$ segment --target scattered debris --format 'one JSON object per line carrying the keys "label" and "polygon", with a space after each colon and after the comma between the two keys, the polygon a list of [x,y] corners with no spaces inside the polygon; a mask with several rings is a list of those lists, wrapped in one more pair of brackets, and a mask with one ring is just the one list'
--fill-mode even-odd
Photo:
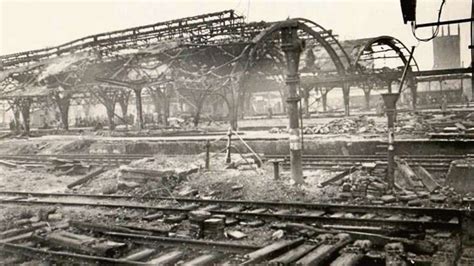
{"label": "scattered debris", "polygon": [[350,169],[346,170],[339,174],[321,183],[320,186],[323,187],[334,182],[338,181],[342,179],[348,175],[354,172],[357,168],[354,166],[353,165]]}
{"label": "scattered debris", "polygon": [[226,231],[225,233],[226,237],[239,240],[247,237],[247,235],[239,231],[233,230],[229,230],[231,231]]}
{"label": "scattered debris", "polygon": [[423,184],[430,193],[433,192],[438,189],[442,187],[440,185],[437,181],[426,169],[421,166],[418,166],[414,168],[417,175],[423,183]]}
{"label": "scattered debris", "polygon": [[49,170],[58,174],[63,175],[84,174],[88,171],[90,170],[91,166],[85,164],[79,160],[73,160],[67,159],[56,158],[49,160],[52,164],[52,166]]}
{"label": "scattered debris", "polygon": [[99,175],[105,171],[105,168],[103,167],[99,167],[99,168],[89,173],[85,176],[79,179],[68,185],[67,184],[67,188],[71,189],[77,186],[81,185],[91,180],[95,177]]}

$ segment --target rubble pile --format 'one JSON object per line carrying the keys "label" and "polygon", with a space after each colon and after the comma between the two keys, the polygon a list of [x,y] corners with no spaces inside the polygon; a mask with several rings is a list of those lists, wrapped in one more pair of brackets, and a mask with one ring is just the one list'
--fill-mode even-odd
{"label": "rubble pile", "polygon": [[442,138],[457,137],[472,138],[474,131],[474,115],[470,113],[466,115],[457,113],[459,114],[443,115],[426,115],[421,118],[423,125],[423,130],[427,131],[431,138]]}
{"label": "rubble pile", "polygon": [[[323,125],[312,126],[308,126],[303,128],[303,134],[327,134],[364,133],[383,133],[387,130],[385,126],[376,125],[374,120],[370,119],[365,116],[361,116],[357,118],[343,118],[335,119]],[[277,128],[273,128],[268,132],[273,133],[285,133],[288,131],[285,129]]]}
{"label": "rubble pile", "polygon": [[54,158],[49,161],[52,163],[52,166],[48,168],[48,171],[54,173],[58,175],[71,175],[84,174],[91,169],[91,165],[86,164],[82,161],[73,159],[73,160],[68,159]]}
{"label": "rubble pile", "polygon": [[[232,154],[232,164],[225,164],[225,154],[211,154],[210,171],[202,171],[189,177],[186,182],[182,182],[172,191],[174,196],[179,197],[192,197],[206,199],[225,199],[242,200],[295,201],[299,200],[304,201],[328,201],[335,193],[333,187],[323,190],[318,189],[319,183],[332,175],[332,171],[320,170],[305,173],[305,184],[300,186],[296,186],[289,173],[285,171],[281,172],[280,179],[276,181],[273,176],[273,165],[270,163],[263,164],[259,169],[255,164],[249,165],[247,164],[239,165],[244,162],[239,154]],[[249,162],[254,161],[247,158]]]}
{"label": "rubble pile", "polygon": [[424,121],[436,132],[457,131],[462,132],[469,131],[469,128],[474,127],[473,118],[472,114],[469,113],[468,115],[457,114],[449,115],[440,115],[436,116],[426,117]]}
{"label": "rubble pile", "polygon": [[309,128],[305,128],[303,131],[304,134],[331,134],[354,133],[381,133],[386,132],[386,128],[376,126],[373,119],[369,119],[365,116],[361,116],[355,119],[344,118],[332,120],[324,125],[317,127]]}
{"label": "rubble pile", "polygon": [[127,166],[121,166],[118,173],[119,182],[124,183],[134,183],[134,186],[139,186],[140,183],[146,183],[150,181],[158,182],[162,184],[170,181],[170,179],[174,178],[182,180],[189,175],[198,172],[199,168],[197,167],[192,167],[185,169],[174,169],[170,168],[157,170],[144,168],[135,168]]}
{"label": "rubble pile", "polygon": [[[360,116],[355,118],[339,118],[322,125],[311,126],[307,126],[302,129],[303,134],[382,134],[387,132],[387,127],[385,122],[381,124],[375,123],[375,120],[366,116]],[[428,116],[408,114],[403,113],[398,115],[395,128],[395,133],[406,134],[425,134],[425,132],[433,132],[433,126],[427,119],[432,118]],[[269,130],[269,133],[277,134],[278,133],[287,133],[289,129],[276,127]]]}
{"label": "rubble pile", "polygon": [[433,129],[429,122],[425,119],[430,118],[430,116],[422,115],[414,114],[416,115],[404,113],[406,114],[398,114],[396,124],[395,131],[396,133],[423,134],[427,132],[433,131]]}
{"label": "rubble pile", "polygon": [[[347,201],[378,205],[428,206],[449,207],[459,206],[462,202],[462,198],[461,194],[457,193],[454,188],[447,185],[443,186],[423,168],[419,166],[413,169],[404,162],[397,161],[397,168],[395,174],[395,190],[390,190],[384,176],[373,176],[367,171],[359,169],[347,175],[343,178],[331,183],[331,185],[338,187],[338,194],[337,201]],[[340,176],[341,174],[335,175]]]}
{"label": "rubble pile", "polygon": [[[388,185],[382,178],[369,175],[368,173],[363,171],[359,170],[347,176],[343,179],[336,183],[340,188],[339,199],[341,200],[358,199],[356,198],[362,199],[362,198],[375,204],[380,203],[382,196],[383,198],[388,189]],[[391,199],[386,199],[386,201],[391,201]]]}
{"label": "rubble pile", "polygon": [[161,156],[141,159],[132,162],[128,165],[123,165],[119,168],[110,170],[102,173],[92,181],[77,189],[89,193],[114,194],[119,192],[124,193],[143,196],[143,193],[149,193],[157,195],[162,195],[169,196],[173,188],[193,174],[197,173],[201,167],[202,161],[194,156],[182,156],[173,158]]}
{"label": "rubble pile", "polygon": [[432,192],[424,191],[419,191],[401,190],[396,192],[395,195],[398,201],[409,206],[428,206],[435,205],[439,207],[449,207],[458,205],[462,203],[462,198],[459,194],[454,191],[454,189],[448,186],[444,186],[439,189]]}

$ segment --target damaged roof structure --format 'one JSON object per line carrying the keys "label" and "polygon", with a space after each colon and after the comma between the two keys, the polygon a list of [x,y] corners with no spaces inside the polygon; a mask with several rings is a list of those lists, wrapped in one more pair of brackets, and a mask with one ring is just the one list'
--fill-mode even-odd
{"label": "damaged roof structure", "polygon": [[[26,263],[121,265],[218,265],[289,264],[320,265],[472,265],[474,261],[472,242],[474,231],[472,210],[474,134],[471,97],[461,104],[459,97],[473,88],[463,88],[463,80],[443,90],[441,81],[473,69],[420,70],[411,50],[392,35],[341,41],[335,32],[305,18],[290,18],[280,21],[249,22],[232,9],[87,36],[58,46],[0,56],[0,105],[15,116],[0,134],[0,262],[8,265]],[[439,80],[439,90],[426,90],[417,84],[427,77]],[[416,103],[418,86],[420,98],[443,97],[443,105]],[[338,15],[342,8],[331,7]]]}
{"label": "damaged roof structure", "polygon": [[[265,87],[272,86],[277,82],[282,83],[285,60],[280,47],[281,43],[280,28],[293,24],[297,27],[301,39],[305,40],[307,46],[301,61],[302,84],[307,87],[336,86],[344,87],[344,97],[346,105],[346,114],[349,114],[349,87],[369,79],[366,77],[347,82],[344,78],[375,71],[375,61],[382,57],[374,56],[378,47],[384,47],[383,53],[393,51],[402,64],[409,54],[405,46],[395,38],[386,36],[375,38],[339,42],[333,32],[310,20],[298,18],[277,22],[248,22],[232,10],[222,11],[89,36],[58,46],[1,56],[0,81],[4,99],[17,97],[6,92],[13,86],[25,92],[32,86],[50,88],[49,95],[60,111],[64,129],[68,128],[68,110],[73,98],[94,98],[105,105],[111,124],[109,128],[114,129],[115,103],[121,100],[128,101],[131,91],[136,100],[138,128],[144,128],[143,114],[141,99],[144,93],[163,101],[163,109],[168,108],[169,97],[178,97],[191,105],[195,110],[199,110],[208,98],[217,97],[224,100],[229,111],[229,120],[232,127],[236,128],[245,95],[259,89],[252,85],[252,80],[258,80]],[[275,81],[265,83],[269,78]],[[396,74],[391,80],[399,78]]]}

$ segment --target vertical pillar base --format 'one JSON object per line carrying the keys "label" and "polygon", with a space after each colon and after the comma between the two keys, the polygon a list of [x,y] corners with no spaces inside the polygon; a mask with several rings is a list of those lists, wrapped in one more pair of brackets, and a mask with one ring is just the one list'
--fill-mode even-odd
{"label": "vertical pillar base", "polygon": [[302,167],[302,152],[301,133],[299,121],[300,117],[299,112],[298,103],[300,99],[298,92],[300,81],[298,71],[300,55],[304,47],[304,41],[298,38],[298,26],[296,21],[295,23],[281,29],[281,47],[286,56],[287,68],[286,83],[288,87],[288,96],[287,103],[289,122],[290,161],[291,173],[295,184],[303,184]]}

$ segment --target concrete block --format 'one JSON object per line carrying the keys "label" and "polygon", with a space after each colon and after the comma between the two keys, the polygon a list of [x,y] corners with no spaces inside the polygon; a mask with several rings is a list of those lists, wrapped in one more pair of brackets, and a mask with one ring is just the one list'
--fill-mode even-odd
{"label": "concrete block", "polygon": [[474,161],[462,160],[458,160],[452,162],[449,169],[446,180],[446,185],[450,186],[457,192],[461,194],[466,194],[470,192],[474,192]]}

